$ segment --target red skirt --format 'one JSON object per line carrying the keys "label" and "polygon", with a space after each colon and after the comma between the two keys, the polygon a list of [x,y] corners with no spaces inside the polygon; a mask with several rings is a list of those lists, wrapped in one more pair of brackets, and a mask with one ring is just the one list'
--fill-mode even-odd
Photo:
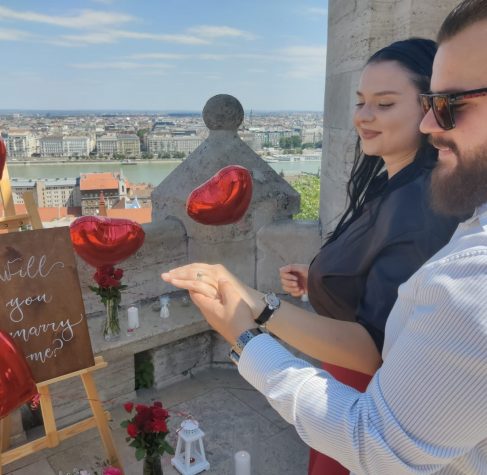
{"label": "red skirt", "polygon": [[[308,471],[308,475],[348,475],[350,471],[333,459],[311,448]],[[373,376],[352,370],[329,364],[323,362],[323,368],[339,381],[360,391],[364,392]]]}

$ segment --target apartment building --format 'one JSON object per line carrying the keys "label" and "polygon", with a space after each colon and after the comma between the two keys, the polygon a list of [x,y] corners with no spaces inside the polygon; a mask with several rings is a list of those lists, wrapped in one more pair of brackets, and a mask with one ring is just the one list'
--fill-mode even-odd
{"label": "apartment building", "polygon": [[321,128],[315,127],[317,128],[310,128],[302,129],[301,134],[302,143],[310,143],[314,144],[322,141],[323,136],[323,132],[322,128]]}
{"label": "apartment building", "polygon": [[12,193],[14,204],[24,204],[23,193],[27,191],[33,191],[38,207],[77,207],[81,206],[79,183],[79,179],[75,178],[59,178],[51,179],[25,180],[13,178],[11,180]]}
{"label": "apartment building", "polygon": [[10,130],[2,135],[7,149],[8,158],[26,158],[30,157],[37,152],[37,142],[35,136],[30,131],[24,130]]}
{"label": "apartment building", "polygon": [[63,136],[45,136],[47,137],[42,137],[39,141],[41,157],[63,157]]}
{"label": "apartment building", "polygon": [[281,138],[290,137],[294,135],[299,135],[291,129],[275,128],[277,129],[268,129],[264,130],[260,129],[250,129],[254,134],[258,143],[268,146],[279,146],[280,140]]}
{"label": "apartment building", "polygon": [[89,137],[83,136],[65,136],[62,141],[63,147],[63,157],[87,157],[91,151],[91,141]]}
{"label": "apartment building", "polygon": [[178,135],[176,136],[169,134],[152,133],[147,135],[146,140],[148,154],[149,153],[156,155],[160,153],[173,152],[183,152],[187,155],[192,152],[203,142],[204,138],[194,135]]}
{"label": "apartment building", "polygon": [[93,142],[88,136],[46,136],[39,139],[41,157],[87,157],[93,148]]}
{"label": "apartment building", "polygon": [[139,157],[141,153],[140,146],[140,141],[139,137],[135,134],[120,134],[117,141],[118,145],[118,153],[119,153],[127,157]]}
{"label": "apartment building", "polygon": [[97,155],[102,156],[112,156],[118,153],[127,157],[139,157],[141,153],[139,137],[135,134],[107,134],[97,137],[96,141]]}
{"label": "apartment building", "polygon": [[116,134],[105,134],[107,135],[98,136],[96,140],[96,147],[97,155],[102,156],[112,156],[118,152],[118,142]]}

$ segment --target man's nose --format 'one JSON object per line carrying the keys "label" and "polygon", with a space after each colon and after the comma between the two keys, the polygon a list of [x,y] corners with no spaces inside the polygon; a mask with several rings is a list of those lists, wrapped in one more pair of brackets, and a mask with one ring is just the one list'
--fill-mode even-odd
{"label": "man's nose", "polygon": [[425,115],[420,124],[420,131],[424,134],[429,134],[433,133],[444,132],[444,129],[440,127],[435,117],[432,109],[430,109]]}

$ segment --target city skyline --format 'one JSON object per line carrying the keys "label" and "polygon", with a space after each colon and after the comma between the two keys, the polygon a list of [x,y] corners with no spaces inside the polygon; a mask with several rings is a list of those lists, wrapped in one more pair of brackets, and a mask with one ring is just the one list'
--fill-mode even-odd
{"label": "city skyline", "polygon": [[177,0],[134,2],[127,0],[86,0],[68,4],[59,0],[38,3],[34,1],[4,0],[0,10],[0,43],[2,47],[2,73],[0,80],[4,92],[0,105],[0,110],[93,110],[200,111],[209,97],[221,93],[232,94],[240,100],[245,110],[266,111],[323,111],[325,73],[327,1],[305,0],[299,3],[289,0],[249,1],[237,8],[238,4],[217,0],[184,2],[184,9]]}

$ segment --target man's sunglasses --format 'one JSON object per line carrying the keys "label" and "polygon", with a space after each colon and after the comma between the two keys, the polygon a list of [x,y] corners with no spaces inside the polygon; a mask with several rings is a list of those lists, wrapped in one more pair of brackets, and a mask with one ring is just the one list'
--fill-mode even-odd
{"label": "man's sunglasses", "polygon": [[438,124],[442,129],[447,130],[453,129],[455,127],[454,106],[456,102],[460,100],[473,98],[487,95],[487,88],[481,88],[457,93],[445,94],[421,94],[419,95],[422,107],[425,114],[432,108],[435,117]]}

